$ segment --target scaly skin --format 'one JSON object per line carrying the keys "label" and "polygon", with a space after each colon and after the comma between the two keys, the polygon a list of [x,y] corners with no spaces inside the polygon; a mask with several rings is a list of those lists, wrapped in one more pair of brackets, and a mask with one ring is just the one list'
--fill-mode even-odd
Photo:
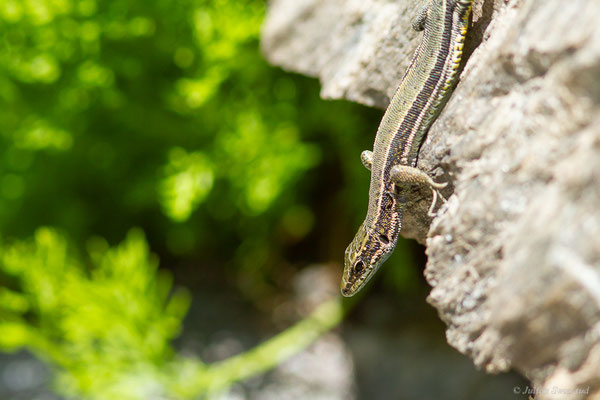
{"label": "scaly skin", "polygon": [[407,200],[401,188],[407,184],[414,183],[427,184],[434,191],[446,185],[434,183],[427,174],[416,168],[418,151],[429,128],[447,101],[456,83],[461,62],[463,47],[473,0],[431,0],[418,16],[413,24],[413,29],[424,30],[424,36],[382,119],[376,135],[373,152],[363,152],[360,159],[371,172],[371,176],[367,216],[345,253],[345,266],[340,290],[345,297],[352,296],[363,287],[394,250],[400,233],[404,208]]}

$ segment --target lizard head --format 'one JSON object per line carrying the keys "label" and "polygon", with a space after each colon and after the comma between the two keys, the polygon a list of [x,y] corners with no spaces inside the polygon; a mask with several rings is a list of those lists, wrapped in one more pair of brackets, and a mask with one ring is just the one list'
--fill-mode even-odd
{"label": "lizard head", "polygon": [[345,254],[345,263],[341,286],[341,292],[343,296],[348,297],[352,296],[362,288],[392,253],[398,238],[398,234],[394,232],[394,234],[379,232],[374,229],[367,228],[364,223],[362,224],[353,240],[347,248]]}

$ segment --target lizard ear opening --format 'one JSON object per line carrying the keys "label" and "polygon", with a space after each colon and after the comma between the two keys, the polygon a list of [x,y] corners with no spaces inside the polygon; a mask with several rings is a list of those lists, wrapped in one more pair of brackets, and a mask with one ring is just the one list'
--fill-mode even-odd
{"label": "lizard ear opening", "polygon": [[383,200],[383,206],[384,210],[389,211],[393,210],[395,206],[396,201],[393,194],[390,192],[385,191],[382,195],[383,197],[382,202]]}
{"label": "lizard ear opening", "polygon": [[381,242],[386,245],[389,244],[390,240],[389,239],[386,235],[382,234],[379,237]]}

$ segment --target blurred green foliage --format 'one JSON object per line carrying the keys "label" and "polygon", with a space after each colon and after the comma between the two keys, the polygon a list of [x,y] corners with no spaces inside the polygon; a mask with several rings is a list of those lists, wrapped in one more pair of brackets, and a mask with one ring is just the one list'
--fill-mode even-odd
{"label": "blurred green foliage", "polygon": [[[318,97],[318,83],[271,67],[260,56],[258,42],[265,4],[259,0],[104,1],[90,0],[0,0],[0,232],[4,242],[0,247],[0,348],[10,351],[24,346],[60,368],[57,386],[65,395],[92,398],[151,398],[137,389],[139,380],[158,382],[153,391],[190,398],[209,389],[210,383],[188,388],[173,376],[186,376],[181,366],[188,365],[200,382],[212,375],[219,382],[230,383],[274,364],[285,347],[296,351],[317,333],[336,324],[341,316],[339,305],[331,306],[317,325],[308,323],[261,350],[236,359],[218,370],[196,360],[181,361],[169,345],[180,329],[190,300],[187,291],[173,290],[170,274],[159,271],[150,247],[169,265],[192,265],[196,275],[187,277],[191,289],[211,270],[221,281],[231,282],[249,298],[259,301],[280,290],[277,282],[288,278],[281,268],[294,245],[307,241],[294,262],[303,263],[327,260],[331,252],[341,258],[347,237],[338,237],[343,223],[353,230],[364,216],[368,175],[358,160],[359,152],[371,145],[380,112],[341,102],[322,102]],[[315,174],[317,167],[331,175],[325,179]],[[408,279],[398,274],[400,285]],[[326,242],[326,250],[315,245]]]}
{"label": "blurred green foliage", "polygon": [[63,236],[48,228],[36,230],[33,240],[3,246],[0,264],[9,284],[0,290],[0,347],[7,350],[27,347],[59,367],[62,372],[57,383],[62,393],[72,396],[81,395],[91,398],[123,398],[131,392],[126,381],[155,372],[173,355],[169,343],[178,333],[189,304],[189,295],[180,289],[171,294],[171,278],[163,273],[157,274],[157,258],[150,254],[142,233],[138,230],[132,230],[125,241],[117,247],[110,249],[104,240],[97,238],[89,241],[89,261],[93,267],[87,269],[69,247]]}
{"label": "blurred green foliage", "polygon": [[200,359],[179,357],[174,354],[170,342],[179,332],[190,301],[188,292],[180,289],[172,292],[172,278],[164,271],[157,271],[157,258],[151,254],[140,230],[132,230],[119,246],[111,249],[103,239],[93,238],[88,243],[88,267],[84,265],[62,235],[49,228],[39,228],[31,240],[3,245],[0,249],[0,269],[7,284],[0,288],[0,348],[8,351],[26,347],[59,368],[55,386],[60,393],[70,397],[102,400],[171,398],[190,399],[218,394],[233,383],[271,368],[308,345],[320,335],[339,323],[343,314],[339,299],[323,303],[309,317],[263,344],[245,353],[211,365],[204,364]]}
{"label": "blurred green foliage", "polygon": [[[94,0],[0,0],[0,216],[0,229],[6,236],[27,237],[40,225],[55,226],[80,239],[99,234],[115,244],[131,226],[142,226],[155,251],[189,259],[198,258],[205,266],[222,265],[222,256],[215,250],[227,243],[237,243],[231,265],[243,276],[249,291],[264,292],[262,284],[270,270],[256,265],[277,265],[280,255],[271,249],[280,236],[299,241],[315,226],[296,229],[289,224],[290,214],[302,209],[307,221],[314,220],[311,195],[315,179],[306,173],[318,165],[328,164],[343,172],[339,185],[368,182],[368,176],[355,161],[362,149],[370,145],[379,112],[370,119],[354,105],[318,100],[318,83],[305,78],[294,77],[267,65],[258,51],[259,27],[264,14],[264,2],[223,0],[144,1],[98,2]],[[340,201],[349,207],[358,224],[367,196],[352,186]]]}

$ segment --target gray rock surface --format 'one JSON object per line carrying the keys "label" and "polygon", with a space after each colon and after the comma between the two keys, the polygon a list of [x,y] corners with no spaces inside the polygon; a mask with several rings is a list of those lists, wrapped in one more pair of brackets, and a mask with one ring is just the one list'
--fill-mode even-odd
{"label": "gray rock surface", "polygon": [[[414,206],[405,218],[404,235],[427,243],[428,262],[425,275],[433,288],[428,299],[447,326],[447,341],[489,373],[514,368],[532,380],[538,399],[571,399],[600,398],[600,138],[600,0],[475,0],[473,22],[466,53],[469,57],[455,93],[436,122],[420,152],[419,167],[431,173],[439,181],[449,181],[448,202],[432,222],[425,215],[429,197]],[[263,31],[263,51],[271,63],[322,79],[322,97],[346,99],[385,108],[420,38],[409,26],[422,1],[346,0],[272,0]]]}

